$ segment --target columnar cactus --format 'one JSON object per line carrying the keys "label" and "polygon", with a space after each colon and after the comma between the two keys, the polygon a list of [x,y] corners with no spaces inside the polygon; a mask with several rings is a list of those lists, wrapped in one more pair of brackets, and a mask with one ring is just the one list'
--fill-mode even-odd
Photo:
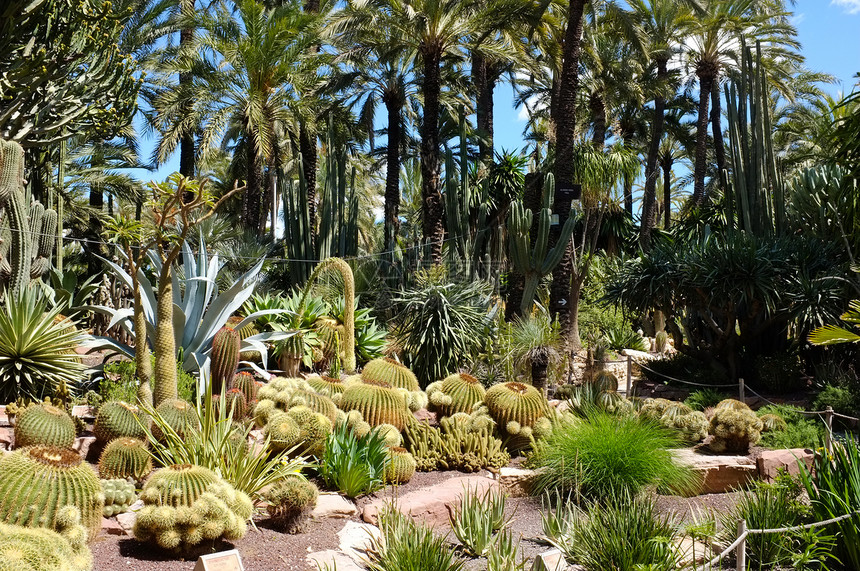
{"label": "columnar cactus", "polygon": [[64,506],[73,506],[79,510],[80,516],[89,538],[94,538],[100,529],[104,499],[100,482],[94,470],[75,452],[71,450],[47,446],[35,446],[22,449],[0,458],[0,521],[16,525],[35,527],[54,528]]}
{"label": "columnar cactus", "polygon": [[347,373],[352,373],[356,368],[355,345],[355,283],[353,273],[349,265],[342,259],[333,257],[322,261],[313,271],[306,284],[300,303],[303,312],[305,299],[317,278],[322,271],[332,268],[341,274],[344,284],[344,316],[342,346],[344,355],[343,366]]}
{"label": "columnar cactus", "polygon": [[213,389],[217,391],[229,389],[238,368],[241,340],[239,333],[230,327],[224,326],[213,337],[211,354],[210,371],[211,380]]}
{"label": "columnar cactus", "polygon": [[430,409],[436,412],[442,417],[451,416],[459,412],[470,413],[475,405],[483,400],[486,394],[486,390],[478,379],[465,373],[455,373],[442,380],[430,384],[427,388]]}
{"label": "columnar cactus", "polygon": [[390,460],[386,468],[385,475],[385,482],[393,484],[405,484],[412,478],[417,468],[417,464],[415,459],[409,451],[401,447],[391,447],[389,450]]}
{"label": "columnar cactus", "polygon": [[232,412],[234,420],[239,421],[245,418],[249,412],[247,400],[243,392],[238,389],[229,389],[222,399],[227,413]]}
{"label": "columnar cactus", "polygon": [[39,445],[55,446],[61,448],[71,448],[75,440],[75,424],[71,417],[63,410],[47,403],[42,403],[27,407],[18,414],[14,430],[15,444],[17,448]]}
{"label": "columnar cactus", "polygon": [[101,453],[98,468],[99,476],[103,479],[131,479],[136,482],[142,482],[152,470],[152,458],[143,441],[135,438],[125,437],[111,440]]}
{"label": "columnar cactus", "polygon": [[305,522],[310,511],[315,507],[318,496],[318,490],[315,485],[299,475],[289,475],[275,484],[271,489],[266,492],[264,497],[268,503],[267,510],[272,521],[279,530],[293,534],[303,532]]}
{"label": "columnar cactus", "polygon": [[101,479],[102,486],[105,499],[103,514],[106,517],[111,517],[127,511],[131,504],[137,500],[134,484],[122,479]]}
{"label": "columnar cactus", "polygon": [[86,544],[88,531],[81,525],[80,512],[71,505],[61,509],[55,523],[55,530],[24,527],[0,523],[0,569],[11,571],[90,571],[93,565],[92,555]]}
{"label": "columnar cactus", "polygon": [[94,434],[97,440],[102,443],[107,443],[117,438],[128,437],[142,440],[146,439],[146,430],[150,425],[150,418],[136,406],[122,401],[109,401],[100,407],[94,423]]}
{"label": "columnar cactus", "polygon": [[402,388],[410,391],[420,391],[420,386],[417,377],[413,372],[399,362],[389,358],[380,358],[369,361],[364,367],[361,373],[362,379],[366,381],[379,381],[387,383],[395,388]]}
{"label": "columnar cactus", "polygon": [[241,391],[245,397],[247,402],[250,403],[258,398],[258,386],[257,382],[251,374],[247,372],[238,372],[233,378],[232,385],[228,388],[237,389]]}
{"label": "columnar cactus", "polygon": [[386,383],[380,382],[365,381],[361,383],[348,386],[342,395],[338,406],[346,412],[355,410],[360,412],[364,420],[372,426],[377,426],[381,424],[390,424],[402,431],[411,415],[403,396]]}

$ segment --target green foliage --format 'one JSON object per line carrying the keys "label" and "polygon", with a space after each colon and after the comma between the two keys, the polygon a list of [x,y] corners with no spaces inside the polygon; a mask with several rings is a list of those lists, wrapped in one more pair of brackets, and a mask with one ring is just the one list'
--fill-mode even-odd
{"label": "green foliage", "polygon": [[497,535],[493,545],[487,555],[487,571],[525,571],[528,567],[528,560],[522,553],[520,549],[520,540],[514,541],[512,532],[508,529],[502,529]]}
{"label": "green foliage", "polygon": [[712,388],[706,388],[704,389],[698,389],[694,391],[684,400],[684,404],[697,411],[703,411],[708,408],[714,407],[720,402],[730,397],[729,395]]}
{"label": "green foliage", "polygon": [[814,410],[823,410],[830,406],[835,412],[851,416],[855,416],[860,408],[860,397],[850,387],[835,385],[825,385],[816,396],[813,405]]}
{"label": "green foliage", "polygon": [[299,533],[304,529],[304,524],[309,512],[314,508],[318,495],[318,488],[299,474],[286,476],[265,493],[265,498],[268,504],[267,508],[270,518],[278,529],[292,534]]}
{"label": "green foliage", "polygon": [[417,468],[417,464],[415,459],[407,450],[399,446],[389,447],[389,463],[385,475],[385,482],[395,484],[405,484],[412,478]]}
{"label": "green foliage", "polygon": [[[510,457],[501,440],[495,437],[492,422],[475,425],[471,419],[468,425],[452,418],[441,418],[438,429],[425,423],[410,423],[404,433],[406,445],[415,458],[420,471],[429,471],[440,469],[474,472],[487,468],[501,468],[509,463]],[[482,416],[485,421],[490,419]]]}
{"label": "green foliage", "polygon": [[122,437],[109,442],[102,452],[98,465],[98,470],[100,478],[109,480],[114,479],[131,480],[141,483],[152,470],[152,458],[144,442],[135,438]]}
{"label": "green foliage", "polygon": [[123,479],[101,479],[105,500],[103,513],[105,517],[111,517],[124,512],[128,510],[129,506],[137,500],[137,496],[135,492],[135,485]]}
{"label": "green foliage", "polygon": [[354,411],[360,412],[364,420],[372,426],[377,426],[381,424],[392,424],[399,430],[403,430],[411,416],[403,395],[386,383],[369,381],[361,381],[363,382],[350,384],[343,393],[338,402],[339,408],[345,412]]}
{"label": "green foliage", "polygon": [[[853,436],[835,445],[832,454],[824,451],[816,455],[811,471],[804,464],[800,463],[800,476],[812,507],[813,519],[817,521],[828,519],[851,513],[860,509],[860,448]],[[860,514],[834,524],[833,529],[837,534],[837,544],[834,552],[845,567],[852,568],[860,568]]]}
{"label": "green foliage", "polygon": [[464,562],[451,549],[444,538],[436,534],[429,528],[415,524],[410,516],[404,515],[392,507],[382,509],[379,515],[380,540],[373,540],[373,545],[368,554],[368,570],[373,571],[461,571],[464,567]]}
{"label": "green foliage", "polygon": [[[132,403],[137,401],[136,374],[135,360],[115,360],[105,365],[103,369],[105,374],[99,382],[99,393],[103,401],[123,401]],[[181,400],[191,401],[196,393],[197,379],[182,368],[181,363],[177,363],[178,396]],[[154,365],[154,356],[150,357]]]}
{"label": "green foliage", "polygon": [[679,447],[679,439],[674,433],[659,425],[643,421],[634,416],[617,417],[601,412],[590,412],[583,421],[568,427],[560,427],[552,432],[541,446],[537,448],[530,462],[541,470],[532,489],[532,493],[541,494],[547,491],[599,500],[626,495],[634,495],[646,486],[657,484],[683,492],[691,483],[692,477],[689,471],[676,463],[668,449]]}
{"label": "green foliage", "polygon": [[345,424],[336,428],[329,436],[319,463],[318,473],[325,486],[352,498],[371,493],[383,487],[389,463],[389,453],[382,435],[375,430],[360,438],[354,437]]}
{"label": "green foliage", "polygon": [[158,440],[165,440],[169,432],[174,432],[182,438],[189,436],[198,428],[200,420],[193,406],[188,402],[181,399],[164,400],[155,410],[159,418],[170,427],[170,431],[165,431],[160,423],[153,422],[151,432]]}
{"label": "green foliage", "polygon": [[55,392],[57,386],[64,381],[68,387],[74,389],[82,378],[85,368],[75,350],[84,339],[84,335],[69,321],[60,317],[58,308],[48,309],[37,288],[27,287],[18,292],[8,292],[5,301],[0,309],[0,402],[12,402],[20,397],[39,401]]}
{"label": "green foliage", "polygon": [[675,523],[666,516],[658,515],[653,499],[641,496],[632,496],[626,491],[599,502],[589,502],[583,510],[574,507],[564,518],[560,535],[550,541],[563,552],[568,559],[582,565],[586,571],[605,571],[610,569],[620,571],[636,571],[643,568],[655,571],[669,571],[676,568],[679,562],[672,543],[678,533]]}
{"label": "green foliage", "polygon": [[491,332],[492,318],[495,308],[492,303],[489,284],[479,280],[466,283],[451,282],[445,283],[445,275],[434,275],[431,270],[417,273],[415,287],[405,290],[394,300],[396,316],[393,336],[407,358],[406,363],[418,377],[422,387],[444,378],[451,372],[456,370],[483,347]]}
{"label": "green foliage", "polygon": [[490,487],[483,494],[466,488],[459,503],[449,511],[449,517],[453,533],[464,547],[467,553],[474,557],[483,557],[491,550],[494,544],[494,537],[506,524],[505,514],[506,496]]}
{"label": "green foliage", "polygon": [[44,446],[36,446],[16,451],[0,458],[0,473],[4,474],[0,482],[0,521],[11,524],[35,527],[53,528],[58,522],[65,506],[73,506],[79,510],[79,516],[90,540],[94,539],[100,530],[104,498],[99,479],[94,470],[73,450]]}
{"label": "green foliage", "polygon": [[647,351],[651,348],[647,346],[645,340],[640,334],[628,327],[623,327],[619,328],[613,327],[604,332],[604,337],[606,340],[608,348],[615,351],[619,351],[625,349],[631,349],[639,351]]}
{"label": "green foliage", "polygon": [[804,386],[802,366],[798,355],[792,351],[775,355],[767,356],[762,355],[757,357],[754,363],[754,372],[758,386],[770,392],[777,393],[783,393],[792,392],[800,389]]}
{"label": "green foliage", "polygon": [[749,447],[756,444],[761,439],[762,422],[752,411],[725,406],[721,403],[717,406],[711,419],[708,431],[714,437],[708,446],[716,453],[744,453],[748,451]]}
{"label": "green foliage", "polygon": [[17,414],[14,430],[16,448],[39,445],[53,446],[60,448],[71,448],[75,439],[75,425],[71,417],[63,410],[47,403],[30,405]]}
{"label": "green foliage", "polygon": [[55,530],[25,527],[0,523],[0,566],[11,571],[89,571],[93,565],[92,555],[86,545],[87,531],[80,523],[80,513],[73,506],[67,506],[61,510]]}
{"label": "green foliage", "polygon": [[430,410],[437,412],[440,417],[451,416],[459,412],[470,413],[476,404],[483,401],[486,394],[486,390],[478,379],[466,373],[455,373],[442,380],[428,385],[427,390]]}
{"label": "green foliage", "polygon": [[104,444],[121,437],[129,437],[137,439],[146,439],[144,426],[149,427],[149,418],[138,407],[122,401],[107,401],[99,407],[94,424],[93,432],[97,440]]}
{"label": "green foliage", "polygon": [[414,373],[400,363],[390,358],[375,359],[367,363],[361,373],[362,379],[366,381],[384,382],[395,388],[401,388],[410,391],[416,391],[420,390],[418,380]]}
{"label": "green foliage", "polygon": [[[643,374],[649,381],[672,384],[672,380],[665,377],[676,378],[687,381],[691,381],[707,385],[729,384],[730,382],[724,371],[710,366],[689,356],[677,352],[669,358],[649,361],[648,369],[643,369]],[[710,390],[706,388],[700,390]]]}

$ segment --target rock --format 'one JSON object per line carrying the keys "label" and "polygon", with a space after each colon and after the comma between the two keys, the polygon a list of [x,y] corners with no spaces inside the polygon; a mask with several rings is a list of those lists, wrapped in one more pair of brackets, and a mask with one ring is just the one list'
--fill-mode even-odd
{"label": "rock", "polygon": [[349,521],[337,534],[339,539],[339,550],[350,558],[355,562],[361,564],[366,557],[366,551],[372,548],[374,541],[379,541],[381,538],[381,532],[376,526],[366,523],[361,523],[353,521]]}
{"label": "rock", "polygon": [[359,565],[342,552],[334,550],[323,551],[312,553],[307,556],[307,560],[311,569],[315,570],[322,569],[326,569],[326,565],[330,569],[335,569],[338,571],[363,571],[363,567]]}
{"label": "rock", "polygon": [[511,467],[504,467],[499,470],[499,474],[497,479],[503,491],[513,497],[524,497],[528,496],[533,482],[537,472],[533,470]]}
{"label": "rock", "polygon": [[747,487],[750,483],[758,478],[758,470],[754,462],[748,456],[718,455],[710,455],[702,454],[690,449],[678,449],[670,451],[679,463],[690,466],[700,479],[701,484],[693,492],[697,494],[723,493]]}
{"label": "rock", "polygon": [[[77,437],[72,447],[80,456],[88,460],[91,460],[90,455],[91,449],[96,440],[94,436]],[[98,456],[96,453],[95,460],[97,463]],[[93,450],[94,454],[95,450]]]}
{"label": "rock", "polygon": [[136,520],[136,511],[129,511],[117,515],[115,519],[117,523],[128,536],[133,536],[133,530]]}
{"label": "rock", "polygon": [[799,461],[803,462],[808,469],[812,468],[814,457],[814,452],[809,449],[795,448],[797,449],[773,450],[769,450],[763,451],[756,461],[759,477],[764,480],[769,481],[773,481],[778,475],[780,470],[786,470],[790,475],[797,476],[800,472]]}
{"label": "rock", "polygon": [[425,421],[432,424],[436,422],[437,418],[435,413],[431,412],[427,408],[423,408],[414,412],[413,415],[418,421]]}
{"label": "rock", "polygon": [[111,518],[102,518],[102,530],[106,533],[110,535],[126,535],[127,533],[123,527],[118,523],[117,519]]}
{"label": "rock", "polygon": [[[451,478],[429,487],[404,494],[396,499],[396,506],[399,511],[412,517],[415,521],[431,527],[447,526],[449,522],[448,511],[448,506],[455,505],[460,499],[466,489],[482,493],[490,488],[498,488],[500,484],[493,479],[482,476],[471,475]],[[378,512],[391,501],[381,497],[365,506],[362,513],[362,520],[376,525]]]}
{"label": "rock", "polygon": [[4,427],[0,427],[0,450],[11,450],[14,442],[14,432],[12,428]]}
{"label": "rock", "polygon": [[531,568],[531,571],[563,571],[567,569],[567,566],[563,555],[559,549],[552,549],[552,550],[539,554],[535,559]]}
{"label": "rock", "polygon": [[129,506],[128,511],[136,512],[140,510],[144,507],[145,504],[144,504],[143,500],[139,499],[133,503]]}
{"label": "rock", "polygon": [[91,406],[85,405],[76,405],[72,407],[72,416],[75,416],[83,418],[94,418],[93,410]]}
{"label": "rock", "polygon": [[675,541],[675,545],[679,558],[678,566],[682,568],[696,566],[700,565],[714,557],[714,553],[710,546],[688,537],[684,537]]}
{"label": "rock", "polygon": [[358,510],[354,503],[336,493],[321,493],[318,497],[316,505],[311,514],[312,518],[350,518],[356,514]]}

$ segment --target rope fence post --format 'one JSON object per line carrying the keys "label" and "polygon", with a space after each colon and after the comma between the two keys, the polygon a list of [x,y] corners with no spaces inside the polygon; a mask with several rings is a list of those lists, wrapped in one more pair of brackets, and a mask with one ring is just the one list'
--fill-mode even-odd
{"label": "rope fence post", "polygon": [[626,395],[629,399],[632,395],[632,358],[629,354],[626,357]]}
{"label": "rope fence post", "polygon": [[828,454],[832,454],[832,440],[833,420],[833,416],[834,412],[832,406],[827,406],[825,410],[825,422],[826,426],[825,441],[825,448]]}
{"label": "rope fence post", "polygon": [[745,383],[743,378],[739,378],[738,389],[739,387],[739,401],[745,403]]}
{"label": "rope fence post", "polygon": [[[737,531],[740,541],[736,549],[737,571],[746,571],[746,542],[747,528],[745,519],[742,519],[738,522]],[[740,386],[743,386],[742,382]]]}

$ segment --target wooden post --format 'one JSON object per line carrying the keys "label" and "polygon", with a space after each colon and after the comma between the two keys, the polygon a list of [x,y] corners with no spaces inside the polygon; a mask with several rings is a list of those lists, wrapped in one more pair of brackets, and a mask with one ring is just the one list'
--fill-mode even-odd
{"label": "wooden post", "polygon": [[[744,537],[740,542],[736,549],[737,571],[746,571],[746,538]],[[746,521],[742,519],[738,523],[737,529],[738,537],[740,537],[746,533]],[[743,386],[742,381],[740,386]]]}
{"label": "wooden post", "polygon": [[745,383],[743,378],[739,378],[739,401],[745,403]]}
{"label": "wooden post", "polygon": [[826,426],[825,441],[825,448],[828,454],[828,455],[832,454],[832,436],[833,414],[833,410],[831,406],[827,406],[825,410],[825,422]]}
{"label": "wooden post", "polygon": [[632,359],[630,355],[627,355],[626,358],[626,397],[629,398],[632,396]]}

